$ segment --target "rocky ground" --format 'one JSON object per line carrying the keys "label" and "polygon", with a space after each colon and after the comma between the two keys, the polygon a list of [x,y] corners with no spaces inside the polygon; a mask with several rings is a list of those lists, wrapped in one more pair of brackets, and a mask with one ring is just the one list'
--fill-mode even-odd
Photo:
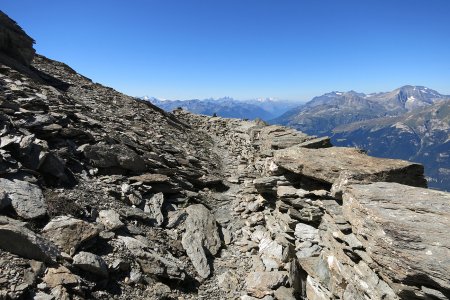
{"label": "rocky ground", "polygon": [[9,41],[0,50],[0,299],[336,299],[448,299],[450,295],[450,244],[447,231],[450,225],[450,194],[425,189],[422,166],[404,161],[373,158],[355,149],[332,147],[326,138],[315,138],[281,126],[268,126],[264,123],[194,115],[178,109],[171,115],[146,102],[122,94],[89,80],[62,63],[37,55],[30,49],[32,40],[3,14],[0,19],[5,25],[0,32],[0,41]]}

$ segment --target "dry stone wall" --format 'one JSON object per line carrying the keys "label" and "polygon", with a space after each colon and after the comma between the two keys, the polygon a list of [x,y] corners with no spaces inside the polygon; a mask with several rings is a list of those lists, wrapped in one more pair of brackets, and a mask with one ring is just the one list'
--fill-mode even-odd
{"label": "dry stone wall", "polygon": [[323,141],[314,143],[317,139],[277,126],[270,126],[237,120],[194,116],[182,111],[174,111],[175,115],[215,136],[220,156],[229,158],[222,167],[230,173],[227,181],[242,185],[240,191],[233,203],[234,216],[245,221],[241,228],[235,231],[237,242],[244,254],[252,257],[252,270],[246,276],[246,287],[247,297],[285,299],[278,295],[288,293],[292,299],[439,299],[445,299],[449,296],[447,284],[449,248],[443,235],[448,227],[449,194],[426,189],[422,166],[404,161],[373,158],[356,149],[333,147]]}

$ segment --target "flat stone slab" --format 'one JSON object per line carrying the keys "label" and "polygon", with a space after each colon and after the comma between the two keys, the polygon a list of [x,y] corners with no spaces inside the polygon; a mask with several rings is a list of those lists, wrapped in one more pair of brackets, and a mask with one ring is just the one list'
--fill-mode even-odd
{"label": "flat stone slab", "polygon": [[423,175],[423,167],[422,165],[401,160],[376,158],[368,156],[362,151],[354,148],[338,147],[315,149],[304,148],[299,145],[276,151],[274,157],[274,161],[277,165],[294,173],[303,175],[319,181],[331,184],[335,183],[344,172],[350,177],[358,181],[373,182],[379,181],[392,182],[396,182],[409,185],[426,187],[426,181]]}
{"label": "flat stone slab", "polygon": [[450,194],[443,192],[407,186],[395,183],[379,182],[365,185],[352,185],[346,188],[343,195],[343,214],[351,224],[354,232],[370,256],[379,266],[380,273],[395,282],[408,285],[423,286],[438,290],[448,297],[450,292]]}

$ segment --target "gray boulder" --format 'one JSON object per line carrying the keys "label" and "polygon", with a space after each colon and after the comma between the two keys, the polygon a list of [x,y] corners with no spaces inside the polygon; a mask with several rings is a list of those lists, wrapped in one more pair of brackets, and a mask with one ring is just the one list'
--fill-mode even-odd
{"label": "gray boulder", "polygon": [[7,193],[7,197],[11,200],[11,204],[18,216],[19,216],[25,219],[33,219],[45,216],[47,213],[47,209],[41,189],[36,185],[28,182],[15,179],[10,180],[4,178],[0,178],[0,188]]}
{"label": "gray boulder", "polygon": [[73,257],[73,265],[83,270],[94,274],[103,277],[108,277],[108,269],[106,264],[104,260],[100,256],[93,254],[89,252],[85,252],[81,251]]}
{"label": "gray boulder", "polygon": [[1,222],[0,229],[0,248],[7,251],[25,258],[34,259],[45,262],[52,263],[56,262],[57,258],[60,257],[60,252],[54,244],[48,240],[28,229],[22,226],[16,220],[9,223]]}
{"label": "gray boulder", "polygon": [[211,212],[204,206],[200,204],[189,206],[186,210],[188,216],[185,222],[186,231],[182,237],[182,244],[194,266],[196,270],[201,277],[206,278],[210,275],[211,271],[208,261],[208,256],[217,254],[221,246],[221,240],[215,218]]}
{"label": "gray boulder", "polygon": [[101,210],[97,219],[97,221],[103,224],[107,230],[115,230],[125,226],[125,224],[120,220],[120,216],[116,211],[112,210]]}

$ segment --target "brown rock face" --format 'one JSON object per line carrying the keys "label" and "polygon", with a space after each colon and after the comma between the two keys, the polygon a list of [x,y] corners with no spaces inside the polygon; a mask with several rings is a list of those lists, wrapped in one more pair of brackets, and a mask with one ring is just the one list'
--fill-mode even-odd
{"label": "brown rock face", "polygon": [[276,151],[274,160],[276,164],[294,173],[301,174],[316,180],[331,184],[335,183],[344,171],[354,180],[359,181],[372,182],[377,181],[396,182],[408,185],[426,187],[426,181],[423,176],[423,165],[412,163],[406,161],[391,159],[383,159],[368,156],[360,150],[352,148],[338,147],[315,149],[308,149],[298,146],[294,146],[283,150]]}
{"label": "brown rock face", "polygon": [[3,53],[27,66],[31,63],[35,54],[33,47],[34,40],[30,37],[11,19],[7,15],[0,11],[0,53]]}
{"label": "brown rock face", "polygon": [[378,264],[380,273],[394,282],[410,285],[430,287],[446,293],[447,298],[450,294],[450,241],[448,231],[450,227],[450,195],[447,193],[425,189],[406,186],[395,183],[378,182],[366,185],[352,185],[343,194],[343,214],[350,222],[354,231],[372,259]]}
{"label": "brown rock face", "polygon": [[43,235],[47,238],[52,241],[64,251],[71,254],[75,253],[76,249],[84,242],[97,236],[99,231],[95,226],[91,224],[84,221],[67,216],[61,216],[51,220],[43,229]]}

